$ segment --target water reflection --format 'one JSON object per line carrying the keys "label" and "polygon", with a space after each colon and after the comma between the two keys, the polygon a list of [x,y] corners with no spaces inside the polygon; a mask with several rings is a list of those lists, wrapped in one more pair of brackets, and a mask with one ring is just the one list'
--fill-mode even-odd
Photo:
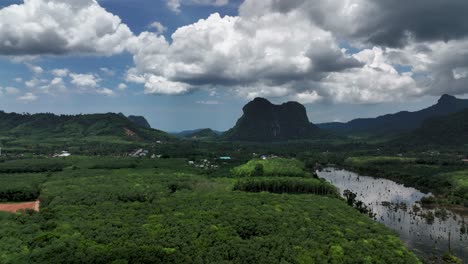
{"label": "water reflection", "polygon": [[423,209],[416,202],[422,198],[431,194],[425,194],[414,188],[406,187],[389,180],[372,178],[364,176],[344,170],[340,170],[331,168],[328,168],[322,171],[317,172],[320,177],[325,179],[339,188],[341,193],[345,190],[349,190],[357,194],[357,199],[365,203],[375,214],[375,220],[397,231],[403,241],[417,254],[425,258],[434,255],[440,255],[449,250],[449,246],[454,254],[463,260],[463,263],[468,263],[468,235],[465,230],[468,226],[468,218],[466,219],[460,215],[444,209]]}

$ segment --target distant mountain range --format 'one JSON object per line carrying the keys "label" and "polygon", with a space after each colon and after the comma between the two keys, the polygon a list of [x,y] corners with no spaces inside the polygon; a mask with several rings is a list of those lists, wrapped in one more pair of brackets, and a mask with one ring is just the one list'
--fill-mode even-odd
{"label": "distant mountain range", "polygon": [[318,138],[323,134],[318,127],[309,122],[304,106],[296,102],[288,102],[281,105],[275,105],[263,98],[256,98],[243,107],[243,116],[237,122],[235,126],[224,134],[223,137],[228,140],[267,142],[304,139]]}
{"label": "distant mountain range", "polygon": [[111,136],[127,140],[159,140],[173,138],[165,132],[148,128],[147,124],[139,125],[144,118],[130,119],[120,114],[109,113],[105,114],[73,115],[56,115],[48,113],[38,114],[21,114],[0,112],[0,135],[5,137],[28,138],[46,139],[51,138],[69,138],[78,139],[88,137]]}
{"label": "distant mountain range", "polygon": [[179,132],[171,132],[170,134],[178,137],[185,138],[190,138],[199,135],[206,135],[208,134],[215,135],[219,136],[223,134],[223,132],[211,129],[212,128],[200,128],[202,129],[187,130]]}
{"label": "distant mountain range", "polygon": [[[224,133],[207,128],[173,133],[177,137],[186,139],[201,140],[247,141],[254,142],[272,142],[294,140],[321,139],[335,138],[331,132],[341,135],[394,135],[396,143],[401,144],[418,142],[426,144],[430,143],[439,144],[466,144],[468,133],[467,121],[468,99],[458,99],[449,95],[443,95],[434,106],[415,112],[402,112],[381,116],[376,118],[356,119],[347,123],[327,123],[316,126],[310,122],[307,116],[305,107],[301,104],[296,102],[288,102],[280,105],[276,105],[263,98],[256,98],[244,106],[242,116],[233,128]],[[42,141],[48,139],[82,139],[92,137],[105,137],[127,141],[139,141],[143,142],[174,139],[173,135],[151,128],[145,117],[110,113],[104,114],[74,115],[34,114],[21,114],[0,112],[0,138],[6,139],[37,140]]]}
{"label": "distant mountain range", "polygon": [[448,95],[444,95],[438,100],[437,104],[422,110],[414,112],[405,111],[381,116],[374,118],[364,118],[356,119],[346,123],[340,123],[338,122],[317,124],[317,126],[322,129],[341,135],[384,135],[404,133],[414,130],[420,127],[426,119],[444,116],[458,112],[468,108],[468,99],[459,99],[453,96]]}
{"label": "distant mountain range", "polygon": [[405,135],[396,140],[396,142],[405,145],[409,144],[450,145],[460,145],[458,146],[468,145],[468,108],[463,111],[448,115],[447,116],[431,118],[423,122],[423,124],[417,129],[407,135]]}
{"label": "distant mountain range", "polygon": [[189,130],[180,132],[172,133],[171,134],[176,136],[180,138],[195,139],[217,139],[223,132],[213,130],[209,128],[205,128],[203,129]]}

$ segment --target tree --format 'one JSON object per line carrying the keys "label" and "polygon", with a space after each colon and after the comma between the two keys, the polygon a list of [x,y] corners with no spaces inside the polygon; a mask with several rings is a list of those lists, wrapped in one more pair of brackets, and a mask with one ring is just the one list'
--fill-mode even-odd
{"label": "tree", "polygon": [[345,190],[343,193],[343,194],[345,197],[347,201],[348,205],[353,206],[356,200],[357,195],[349,190]]}
{"label": "tree", "polygon": [[264,168],[263,164],[259,163],[258,162],[255,166],[253,173],[252,177],[253,176],[263,176],[264,174]]}

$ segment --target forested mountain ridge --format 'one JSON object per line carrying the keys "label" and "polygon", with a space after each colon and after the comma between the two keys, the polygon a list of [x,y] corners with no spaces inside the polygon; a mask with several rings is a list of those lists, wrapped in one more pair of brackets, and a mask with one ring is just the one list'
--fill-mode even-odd
{"label": "forested mountain ridge", "polygon": [[127,118],[134,123],[144,128],[152,129],[151,128],[151,126],[144,116],[139,116],[129,115]]}
{"label": "forested mountain ridge", "polygon": [[243,107],[243,116],[237,122],[235,126],[224,134],[224,137],[229,140],[252,141],[265,142],[315,138],[323,134],[318,127],[309,122],[305,108],[302,104],[295,102],[288,102],[281,105],[275,105],[263,98],[256,98]]}
{"label": "forested mountain ridge", "polygon": [[72,115],[57,115],[49,113],[31,114],[21,114],[0,112],[0,135],[10,137],[33,138],[43,139],[54,138],[69,138],[78,139],[95,136],[112,136],[127,140],[147,140],[166,139],[171,138],[171,136],[159,130],[145,128],[135,123],[124,116],[112,113],[100,114]]}
{"label": "forested mountain ridge", "polygon": [[421,127],[412,132],[407,135],[401,137],[396,141],[405,144],[420,144],[443,145],[468,145],[468,108],[460,112],[446,116],[428,119],[421,126]]}
{"label": "forested mountain ridge", "polygon": [[371,135],[394,134],[409,132],[419,127],[426,119],[453,114],[468,108],[468,99],[459,99],[453,96],[445,94],[438,100],[437,104],[421,110],[413,112],[404,111],[393,114],[389,114],[373,118],[364,118],[356,119],[346,123],[341,123],[337,122],[317,124],[319,128],[339,134],[366,134]]}
{"label": "forested mountain ridge", "polygon": [[214,139],[218,138],[220,134],[213,130],[209,128],[205,128],[207,129],[203,129],[197,130],[192,133],[185,134],[183,137],[185,138],[194,139]]}

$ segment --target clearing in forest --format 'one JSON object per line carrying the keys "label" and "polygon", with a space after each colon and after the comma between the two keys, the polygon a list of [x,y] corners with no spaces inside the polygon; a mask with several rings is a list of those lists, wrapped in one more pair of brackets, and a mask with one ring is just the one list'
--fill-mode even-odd
{"label": "clearing in forest", "polygon": [[0,204],[0,211],[2,211],[14,213],[18,212],[18,211],[30,209],[35,211],[39,211],[39,206],[40,202],[38,201],[34,201],[32,202],[14,203],[4,204]]}

